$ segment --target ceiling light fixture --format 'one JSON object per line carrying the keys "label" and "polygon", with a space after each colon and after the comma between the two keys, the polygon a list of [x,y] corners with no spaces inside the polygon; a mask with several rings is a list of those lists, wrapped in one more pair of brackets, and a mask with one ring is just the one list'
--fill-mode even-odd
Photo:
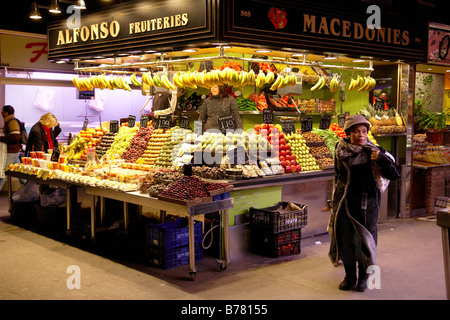
{"label": "ceiling light fixture", "polygon": [[198,51],[195,49],[185,49],[181,51],[184,52],[188,52],[186,53],[193,52],[191,53],[196,52]]}
{"label": "ceiling light fixture", "polygon": [[352,60],[352,62],[357,63],[361,63],[366,61],[362,59],[354,59],[356,60]]}
{"label": "ceiling light fixture", "polygon": [[268,53],[273,52],[271,50],[263,49],[261,50],[255,50],[256,53]]}
{"label": "ceiling light fixture", "polygon": [[39,11],[37,2],[32,2],[31,6],[31,10],[30,17],[32,19],[38,20],[36,19],[42,19],[42,16],[41,16]]}
{"label": "ceiling light fixture", "polygon": [[291,55],[293,57],[300,57],[305,55],[301,53],[296,53]]}
{"label": "ceiling light fixture", "polygon": [[326,57],[324,57],[323,60],[336,60],[337,58],[338,57],[328,56]]}
{"label": "ceiling light fixture", "polygon": [[49,8],[49,12],[54,13],[61,13],[61,10],[58,4],[58,0],[51,0],[51,3]]}

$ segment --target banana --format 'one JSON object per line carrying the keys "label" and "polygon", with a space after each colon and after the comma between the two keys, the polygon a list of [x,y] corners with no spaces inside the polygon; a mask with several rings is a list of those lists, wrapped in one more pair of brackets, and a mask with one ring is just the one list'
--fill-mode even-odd
{"label": "banana", "polygon": [[367,77],[364,77],[364,82],[362,86],[358,89],[358,92],[365,91],[366,91],[366,89],[370,83],[370,82]]}
{"label": "banana", "polygon": [[351,80],[350,86],[349,84],[348,90],[352,91],[353,90],[354,90],[357,83],[357,82],[353,77]]}
{"label": "banana", "polygon": [[336,75],[335,74],[330,82],[330,92],[336,92],[338,90],[338,86],[339,82]]}
{"label": "banana", "polygon": [[159,75],[157,73],[153,76],[152,80],[155,86],[162,87],[162,83],[161,83]]}
{"label": "banana", "polygon": [[134,73],[130,76],[130,80],[134,86],[142,86],[142,83],[139,82],[136,76],[136,73]]}
{"label": "banana", "polygon": [[166,74],[164,74],[163,77],[165,84],[169,89],[175,90],[178,88],[171,82],[170,81]]}
{"label": "banana", "polygon": [[184,87],[182,80],[180,78],[180,72],[176,72],[173,77],[173,81],[175,85],[176,86],[180,88]]}
{"label": "banana", "polygon": [[272,90],[273,91],[278,89],[282,85],[284,81],[284,77],[281,75],[277,75],[277,78],[270,88],[270,90]]}
{"label": "banana", "polygon": [[249,71],[250,79],[250,84],[253,85],[256,83],[256,76],[254,71],[253,70],[253,69]]}
{"label": "banana", "polygon": [[274,81],[274,73],[270,71],[269,71],[266,76],[265,78],[265,82],[266,84],[270,83]]}
{"label": "banana", "polygon": [[324,78],[321,76],[319,76],[319,78],[317,82],[311,89],[311,91],[314,91],[321,88],[323,83],[324,83]]}
{"label": "banana", "polygon": [[322,81],[318,89],[320,90],[325,86],[326,82],[324,77],[320,78],[322,79]]}
{"label": "banana", "polygon": [[257,87],[261,87],[265,84],[265,80],[266,76],[265,76],[263,71],[261,70],[260,70],[256,79],[256,85]]}

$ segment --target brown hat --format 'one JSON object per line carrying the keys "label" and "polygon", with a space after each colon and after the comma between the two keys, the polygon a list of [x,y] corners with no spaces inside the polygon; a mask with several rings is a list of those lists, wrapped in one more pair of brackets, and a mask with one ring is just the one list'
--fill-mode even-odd
{"label": "brown hat", "polygon": [[344,126],[344,130],[349,136],[350,129],[355,125],[362,124],[366,125],[368,131],[370,128],[370,124],[366,118],[362,115],[360,114],[356,114],[348,117],[347,116]]}

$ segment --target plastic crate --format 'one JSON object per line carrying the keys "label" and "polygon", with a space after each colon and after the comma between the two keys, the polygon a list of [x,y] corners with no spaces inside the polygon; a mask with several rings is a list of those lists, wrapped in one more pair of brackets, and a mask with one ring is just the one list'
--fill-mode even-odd
{"label": "plastic crate", "polygon": [[[161,224],[147,224],[147,245],[151,246],[155,246],[166,250],[170,250],[174,248],[184,246],[189,244],[189,235],[188,218],[181,218],[174,221]],[[194,238],[195,243],[201,242],[203,234],[203,225],[201,221],[195,221],[194,228]]]}
{"label": "plastic crate", "polygon": [[257,224],[266,227],[270,232],[277,233],[295,229],[303,227],[307,225],[307,206],[305,205],[295,204],[301,209],[296,211],[282,212],[278,211],[280,207],[284,209],[288,206],[289,202],[280,202],[275,206],[266,208],[258,209],[252,207],[250,208],[251,222],[253,224]]}
{"label": "plastic crate", "polygon": [[[147,254],[148,260],[150,264],[164,269],[170,269],[181,266],[189,264],[189,246],[184,246],[168,250],[161,249],[160,247],[151,246],[147,248]],[[199,261],[203,259],[203,249],[200,243],[195,243],[195,262]]]}
{"label": "plastic crate", "polygon": [[267,233],[262,229],[257,227],[251,229],[251,247],[253,252],[266,256],[275,258],[283,256],[296,255],[300,254],[301,250],[301,230],[300,228],[279,233]]}

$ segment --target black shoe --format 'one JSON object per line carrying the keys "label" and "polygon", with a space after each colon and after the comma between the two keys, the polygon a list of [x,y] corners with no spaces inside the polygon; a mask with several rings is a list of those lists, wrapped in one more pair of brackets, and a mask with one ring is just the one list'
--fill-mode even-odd
{"label": "black shoe", "polygon": [[345,277],[343,281],[340,283],[339,288],[341,290],[342,290],[346,291],[354,288],[356,284],[356,279],[350,279],[346,277]]}
{"label": "black shoe", "polygon": [[364,292],[367,287],[367,277],[363,279],[358,279],[356,290],[359,292]]}

